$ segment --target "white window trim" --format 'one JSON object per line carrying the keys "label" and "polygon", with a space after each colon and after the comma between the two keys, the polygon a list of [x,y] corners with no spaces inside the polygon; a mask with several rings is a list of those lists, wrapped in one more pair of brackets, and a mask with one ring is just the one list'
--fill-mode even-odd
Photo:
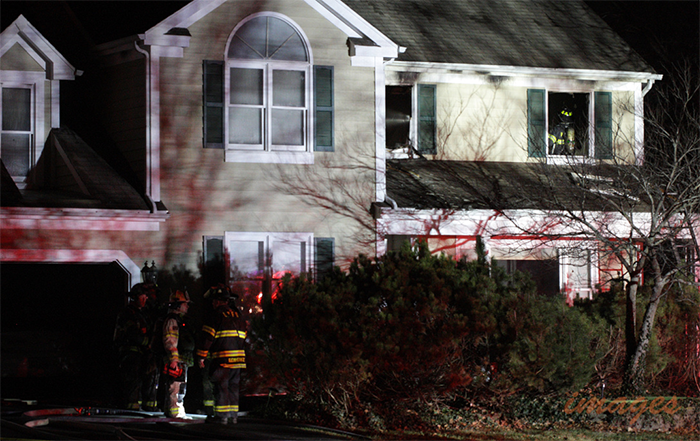
{"label": "white window trim", "polygon": [[[314,164],[314,143],[312,101],[313,97],[313,57],[310,41],[300,26],[283,14],[271,12],[263,12],[250,15],[240,22],[236,26],[229,36],[224,53],[224,113],[223,117],[225,162],[310,164]],[[287,23],[299,34],[305,46],[308,56],[308,62],[261,60],[241,60],[228,58],[229,47],[234,36],[242,25],[253,19],[261,16],[274,17]],[[229,142],[230,73],[231,67],[254,68],[260,68],[262,65],[265,70],[264,103],[265,114],[263,118],[263,146],[261,151],[257,146],[238,145],[234,148]],[[303,147],[297,149],[289,149],[271,150],[271,124],[267,124],[272,119],[268,111],[273,106],[269,101],[273,69],[304,70],[306,77],[305,81],[304,140]]]}
{"label": "white window trim", "polygon": [[[44,100],[45,96],[45,72],[9,71],[2,71],[2,79],[0,82],[0,90],[3,88],[27,88],[31,89],[31,123],[33,135],[30,142],[30,152],[29,169],[31,170],[36,164],[43,151],[45,140],[45,104]],[[15,181],[20,189],[26,187],[26,177],[17,178],[16,176]],[[1,103],[0,101],[0,120],[2,114]]]}

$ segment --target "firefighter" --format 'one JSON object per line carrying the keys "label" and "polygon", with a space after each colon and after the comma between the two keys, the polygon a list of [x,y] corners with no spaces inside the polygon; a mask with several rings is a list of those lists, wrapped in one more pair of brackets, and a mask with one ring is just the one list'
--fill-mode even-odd
{"label": "firefighter", "polygon": [[169,311],[163,324],[162,337],[164,352],[164,369],[162,377],[164,390],[164,398],[163,411],[166,417],[173,418],[187,418],[184,407],[184,397],[186,393],[187,371],[193,364],[193,353],[195,345],[194,333],[187,326],[186,317],[191,301],[186,291],[177,290],[169,297]]}
{"label": "firefighter", "polygon": [[[146,411],[156,411],[159,409],[158,402],[158,387],[160,376],[162,369],[162,329],[163,319],[167,312],[167,306],[158,301],[158,287],[153,283],[144,283],[143,286],[148,295],[148,299],[143,310],[149,324],[150,334],[149,352],[146,357],[142,393],[142,409]],[[160,348],[159,352],[155,348]]]}
{"label": "firefighter", "polygon": [[575,147],[575,135],[573,125],[573,112],[569,108],[565,106],[558,115],[559,121],[554,127],[549,135],[548,134],[550,154],[557,155],[570,155],[574,153]]}
{"label": "firefighter", "polygon": [[143,310],[148,299],[148,295],[142,284],[136,284],[128,294],[128,303],[124,310],[118,315],[113,337],[113,341],[117,352],[122,396],[121,404],[125,409],[134,410],[140,410],[143,381],[149,349],[149,331],[148,322]]}
{"label": "firefighter", "polygon": [[[207,357],[204,361],[204,365],[201,370],[202,379],[203,405],[205,414],[210,417],[214,417],[214,387],[210,375],[211,358]],[[223,284],[218,284],[217,286],[213,286],[205,292],[203,296],[206,302],[205,308],[204,323],[208,323],[212,321],[215,308],[214,309],[212,296],[219,288],[223,287]]]}
{"label": "firefighter", "polygon": [[246,325],[235,305],[230,305],[231,295],[228,289],[221,284],[210,295],[214,312],[204,324],[199,337],[197,349],[195,353],[199,367],[204,368],[206,359],[211,358],[210,375],[211,380],[214,385],[214,417],[207,417],[207,422],[219,424],[236,424],[239,407],[239,387],[241,372],[246,366],[244,346],[246,335]]}

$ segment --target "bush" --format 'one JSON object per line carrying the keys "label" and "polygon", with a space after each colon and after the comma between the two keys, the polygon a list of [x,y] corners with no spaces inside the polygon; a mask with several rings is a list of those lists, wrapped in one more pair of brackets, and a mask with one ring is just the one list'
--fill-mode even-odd
{"label": "bush", "polygon": [[277,300],[265,299],[262,314],[254,318],[251,333],[255,352],[263,354],[269,375],[278,379],[293,393],[321,405],[348,426],[368,423],[367,403],[411,400],[428,401],[450,397],[456,392],[489,388],[499,391],[547,392],[559,388],[575,388],[589,381],[596,360],[598,325],[580,310],[566,307],[562,298],[540,298],[531,279],[523,274],[508,275],[498,268],[489,266],[483,257],[473,261],[458,261],[443,255],[431,255],[425,243],[374,259],[357,256],[346,273],[337,269],[321,281],[315,282],[305,276],[284,278]]}
{"label": "bush", "polygon": [[533,297],[520,306],[518,312],[506,318],[516,335],[507,350],[504,369],[508,374],[499,376],[497,384],[514,391],[522,391],[542,394],[565,390],[576,390],[590,383],[596,362],[604,353],[602,342],[604,328],[599,321],[590,318],[579,309],[568,307],[561,298],[545,297]]}
{"label": "bush", "polygon": [[647,357],[647,370],[650,389],[660,392],[696,397],[700,396],[700,359],[698,353],[700,346],[700,294],[696,286],[688,285],[674,285],[669,290],[657,313],[657,317],[649,353]]}

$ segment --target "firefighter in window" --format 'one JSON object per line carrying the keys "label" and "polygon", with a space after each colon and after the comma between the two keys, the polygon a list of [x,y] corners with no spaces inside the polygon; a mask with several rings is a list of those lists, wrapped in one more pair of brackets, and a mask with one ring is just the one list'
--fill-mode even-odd
{"label": "firefighter in window", "polygon": [[573,125],[573,113],[569,108],[565,106],[558,115],[559,122],[552,128],[548,136],[550,154],[555,155],[573,155],[575,150],[575,133]]}

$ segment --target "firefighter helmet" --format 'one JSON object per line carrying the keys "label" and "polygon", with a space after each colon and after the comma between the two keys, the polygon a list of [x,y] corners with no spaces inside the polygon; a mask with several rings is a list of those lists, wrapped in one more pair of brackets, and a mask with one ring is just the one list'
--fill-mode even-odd
{"label": "firefighter helmet", "polygon": [[219,284],[218,286],[210,288],[205,295],[205,297],[214,300],[228,301],[231,298],[231,294],[228,288],[224,284]]}
{"label": "firefighter helmet", "polygon": [[176,290],[175,292],[170,294],[169,301],[170,304],[181,303],[191,303],[191,301],[188,293],[185,291]]}
{"label": "firefighter helmet", "polygon": [[568,123],[574,122],[573,121],[573,113],[569,108],[565,106],[561,111],[559,115],[561,122]]}

